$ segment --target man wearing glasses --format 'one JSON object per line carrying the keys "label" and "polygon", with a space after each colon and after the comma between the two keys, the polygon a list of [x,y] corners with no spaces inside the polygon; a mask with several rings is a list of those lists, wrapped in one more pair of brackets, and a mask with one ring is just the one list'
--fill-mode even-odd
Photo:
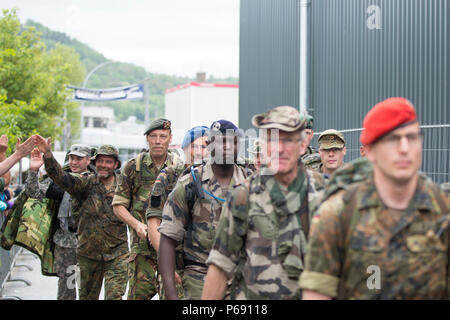
{"label": "man wearing glasses", "polygon": [[373,173],[365,180],[340,190],[322,202],[312,222],[305,269],[300,278],[300,287],[303,291],[303,299],[447,299],[449,291],[449,222],[450,200],[430,179],[420,173],[423,139],[414,106],[405,98],[390,98],[374,106],[365,117],[360,141],[365,146],[366,156],[373,166]]}
{"label": "man wearing glasses", "polygon": [[227,290],[227,283],[232,280],[230,289],[231,299],[269,299],[273,300],[290,299],[299,299],[301,295],[298,280],[303,269],[310,219],[319,200],[323,187],[323,178],[318,172],[307,170],[300,158],[306,148],[306,137],[304,132],[307,115],[290,106],[280,106],[253,117],[252,124],[260,130],[260,140],[266,164],[243,184],[233,189],[224,205],[212,248],[206,263],[209,266],[201,299],[223,299]]}
{"label": "man wearing glasses", "polygon": [[157,280],[155,275],[157,268],[157,253],[148,240],[147,223],[145,213],[149,203],[149,197],[156,179],[162,169],[170,167],[178,167],[182,170],[185,166],[181,159],[168,149],[172,139],[171,124],[169,120],[160,118],[153,121],[145,133],[149,148],[149,152],[143,152],[125,164],[121,172],[113,201],[114,213],[132,229],[131,242],[132,242],[129,263],[129,283],[128,300],[150,300],[158,291]]}

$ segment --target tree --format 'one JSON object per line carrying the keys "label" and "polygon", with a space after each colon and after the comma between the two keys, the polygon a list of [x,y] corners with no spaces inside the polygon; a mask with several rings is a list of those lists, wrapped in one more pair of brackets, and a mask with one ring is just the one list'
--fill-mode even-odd
{"label": "tree", "polygon": [[17,137],[25,138],[36,132],[44,136],[51,136],[53,141],[60,139],[62,131],[67,120],[63,118],[65,109],[70,116],[73,132],[79,127],[79,114],[76,110],[77,104],[67,101],[70,93],[65,87],[70,83],[80,83],[86,72],[77,55],[73,49],[57,44],[52,50],[46,51],[46,47],[40,39],[40,34],[32,27],[22,30],[15,10],[3,10],[3,16],[0,20],[0,110],[3,114],[0,118],[0,133],[9,135],[10,149],[14,144]]}

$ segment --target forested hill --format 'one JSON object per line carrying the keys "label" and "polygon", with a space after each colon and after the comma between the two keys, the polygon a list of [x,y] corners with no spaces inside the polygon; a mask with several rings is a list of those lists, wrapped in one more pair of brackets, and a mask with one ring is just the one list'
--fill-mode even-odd
{"label": "forested hill", "polygon": [[[150,108],[150,117],[164,115],[164,98],[165,90],[194,80],[195,74],[191,78],[174,76],[148,72],[143,67],[128,63],[112,63],[101,68],[90,77],[88,82],[87,87],[92,88],[105,88],[123,86],[142,82],[145,78],[147,84],[150,96],[149,102]],[[24,27],[33,27],[42,34],[41,38],[48,50],[54,48],[57,42],[72,48],[79,54],[80,59],[86,70],[86,74],[96,66],[109,60],[99,52],[74,38],[69,37],[64,33],[51,30],[43,25],[28,19]],[[144,101],[122,101],[104,103],[101,105],[113,107],[116,115],[116,121],[126,120],[129,116],[133,115],[143,122],[144,118]],[[238,78],[231,78],[222,79],[209,76],[207,82],[238,84]],[[74,83],[73,85],[81,86],[82,83]]]}

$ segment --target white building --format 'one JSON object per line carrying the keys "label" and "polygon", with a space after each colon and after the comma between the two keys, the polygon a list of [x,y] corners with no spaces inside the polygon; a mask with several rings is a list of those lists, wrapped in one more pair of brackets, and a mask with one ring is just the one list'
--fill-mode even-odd
{"label": "white building", "polygon": [[173,144],[180,144],[187,130],[198,125],[202,125],[210,127],[213,122],[217,120],[224,119],[232,122],[238,127],[238,93],[239,89],[237,84],[220,84],[200,82],[190,82],[190,83],[166,90],[165,99],[165,117],[172,122],[173,138]]}
{"label": "white building", "polygon": [[131,116],[125,121],[115,123],[114,110],[108,107],[84,107],[82,110],[83,127],[81,133],[80,143],[94,147],[98,147],[104,144],[110,144],[119,149],[119,155],[122,163],[138,154],[142,149],[147,147],[147,143],[144,135],[145,129],[145,125],[136,123],[136,116]]}

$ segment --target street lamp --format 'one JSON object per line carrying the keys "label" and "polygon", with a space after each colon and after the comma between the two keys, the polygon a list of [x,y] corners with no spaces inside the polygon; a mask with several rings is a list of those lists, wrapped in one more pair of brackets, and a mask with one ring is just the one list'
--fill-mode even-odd
{"label": "street lamp", "polygon": [[[85,89],[88,81],[92,74],[102,67],[109,64],[116,63],[121,63],[117,61],[107,61],[96,66],[88,73],[83,82],[82,87],[84,89]],[[84,123],[83,122],[83,112],[85,104],[85,101],[82,101],[81,106],[81,117],[80,130],[80,143],[82,140],[82,132]]]}

